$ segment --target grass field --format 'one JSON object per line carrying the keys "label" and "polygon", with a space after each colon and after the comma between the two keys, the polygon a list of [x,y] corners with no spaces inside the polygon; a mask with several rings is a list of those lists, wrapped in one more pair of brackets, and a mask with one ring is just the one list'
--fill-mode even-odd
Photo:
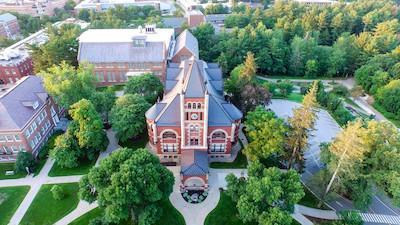
{"label": "grass field", "polygon": [[28,192],[30,188],[29,186],[18,186],[14,187],[6,187],[0,188],[0,225],[7,225],[20,204],[21,203]]}
{"label": "grass field", "polygon": [[292,93],[286,98],[278,96],[274,96],[273,99],[285,99],[296,102],[301,103],[302,103],[303,99],[304,96],[298,93]]}
{"label": "grass field", "polygon": [[211,168],[220,169],[227,169],[232,168],[230,169],[237,168],[247,168],[247,159],[245,155],[242,153],[243,149],[239,151],[235,161],[231,162],[211,162],[210,165]]}
{"label": "grass field", "polygon": [[0,180],[7,179],[14,179],[21,178],[26,176],[26,173],[22,172],[18,173],[16,173],[13,175],[5,175],[6,171],[14,171],[14,163],[0,163]]}
{"label": "grass field", "polygon": [[[162,208],[163,213],[156,224],[154,225],[185,225],[185,222],[183,217],[172,205],[169,200],[165,200],[160,203],[160,207]],[[92,219],[103,216],[104,210],[100,208],[96,208],[78,218],[68,225],[87,225]],[[127,221],[129,222],[123,222],[118,225],[131,225],[131,221]]]}
{"label": "grass field", "polygon": [[88,161],[90,160],[81,161],[77,167],[73,168],[64,168],[60,167],[57,163],[55,163],[49,172],[48,176],[52,177],[61,176],[79,175],[83,175],[88,173],[91,168],[95,165],[97,158],[97,156],[94,160]]}
{"label": "grass field", "polygon": [[56,184],[63,188],[65,196],[62,200],[56,200],[54,199],[50,190],[54,184],[50,185],[43,185],[34,199],[28,210],[24,216],[21,222],[22,225],[48,225],[53,224],[75,209],[79,202],[78,195],[78,189],[79,191],[78,183],[70,183],[66,184]]}
{"label": "grass field", "polygon": [[209,213],[206,218],[204,225],[254,225],[252,224],[245,224],[239,219],[237,214],[238,214],[235,203],[231,200],[231,199],[224,191],[220,192],[220,199],[216,208]]}

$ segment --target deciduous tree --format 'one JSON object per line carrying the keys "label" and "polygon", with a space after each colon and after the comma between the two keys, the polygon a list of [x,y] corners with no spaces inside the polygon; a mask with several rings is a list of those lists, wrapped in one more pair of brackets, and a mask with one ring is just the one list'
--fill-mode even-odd
{"label": "deciduous tree", "polygon": [[120,140],[125,141],[131,137],[135,137],[144,131],[146,125],[145,116],[145,112],[149,109],[151,105],[141,96],[137,95],[127,94],[117,99],[115,106],[111,109],[110,120],[113,127],[114,131],[116,131],[117,135]]}
{"label": "deciduous tree", "polygon": [[109,222],[117,223],[124,220],[131,219],[136,224],[153,224],[162,212],[158,205],[161,200],[167,199],[172,191],[174,180],[174,176],[168,169],[161,165],[158,158],[150,153],[147,149],[139,149],[135,150],[122,148],[112,154],[107,158],[101,161],[98,167],[92,168],[89,173],[82,178],[79,184],[80,188],[79,194],[80,198],[91,203],[97,200],[100,207],[105,209],[104,219]]}
{"label": "deciduous tree", "polygon": [[137,94],[143,97],[151,104],[155,103],[158,100],[156,99],[161,97],[163,93],[163,86],[161,82],[157,77],[152,74],[148,73],[139,76],[135,76],[129,79],[124,88],[125,95],[126,94]]}

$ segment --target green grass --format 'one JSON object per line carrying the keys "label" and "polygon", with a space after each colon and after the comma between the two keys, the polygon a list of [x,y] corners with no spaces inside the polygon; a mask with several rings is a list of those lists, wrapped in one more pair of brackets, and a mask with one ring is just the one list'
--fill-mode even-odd
{"label": "green grass", "polygon": [[302,103],[303,99],[304,96],[298,93],[291,93],[288,97],[276,96],[271,97],[274,99],[285,99],[299,103]]}
{"label": "green grass", "polygon": [[305,196],[300,200],[298,204],[313,208],[326,209],[330,209],[325,204],[321,207],[317,206],[319,205],[319,199],[310,191],[304,185],[303,187],[305,194]]}
{"label": "green grass", "polygon": [[69,224],[70,225],[85,225],[89,224],[90,220],[94,219],[103,215],[104,210],[98,207],[94,209],[93,209],[85,214],[79,217]]}
{"label": "green grass", "polygon": [[0,188],[0,225],[7,225],[20,204],[21,203],[28,192],[30,188],[29,186],[18,186],[14,187],[6,187]]}
{"label": "green grass", "polygon": [[206,218],[204,225],[249,225],[251,224],[246,224],[241,221],[238,217],[238,213],[235,204],[231,199],[224,191],[220,192],[220,199],[216,208],[209,213]]}
{"label": "green grass", "polygon": [[135,150],[136,149],[141,148],[145,148],[146,145],[148,141],[148,136],[147,131],[139,135],[135,138],[131,139],[126,140],[128,141],[123,142],[119,142],[119,145],[122,147],[130,148]]}
{"label": "green grass", "polygon": [[373,106],[374,108],[382,114],[384,114],[382,115],[396,126],[399,128],[400,128],[400,120],[398,119],[397,118],[393,113],[388,112],[380,105],[376,103],[374,103]]}
{"label": "green grass", "polygon": [[242,150],[240,150],[236,158],[233,162],[211,162],[210,165],[211,168],[220,169],[226,169],[243,168],[247,168],[247,164],[248,164],[246,156],[243,154]]}
{"label": "green grass", "polygon": [[95,159],[90,161],[91,160],[86,160],[80,161],[77,167],[73,168],[63,168],[58,165],[57,162],[55,162],[48,175],[48,176],[52,177],[61,176],[80,175],[83,175],[88,173],[91,168],[95,165],[97,158],[96,156]]}
{"label": "green grass", "polygon": [[[159,219],[155,224],[156,225],[185,225],[185,222],[183,217],[172,205],[169,200],[165,200],[160,203],[160,205],[163,213]],[[68,225],[85,225],[89,224],[90,220],[94,219],[98,217],[102,217],[105,210],[100,208],[96,208],[76,219],[71,223]],[[123,222],[118,225],[131,225],[131,221],[127,221],[129,222]]]}
{"label": "green grass", "polygon": [[13,175],[5,175],[6,171],[14,171],[14,163],[0,163],[0,180],[7,179],[13,179],[22,178],[26,176],[27,174],[24,172],[16,173]]}
{"label": "green grass", "polygon": [[65,196],[62,200],[56,200],[54,199],[50,190],[54,184],[50,185],[43,185],[34,199],[28,210],[24,216],[21,222],[22,225],[48,225],[53,224],[65,216],[76,208],[78,204],[79,200],[77,193],[79,188],[78,183],[69,183],[67,184],[56,184],[63,188]]}

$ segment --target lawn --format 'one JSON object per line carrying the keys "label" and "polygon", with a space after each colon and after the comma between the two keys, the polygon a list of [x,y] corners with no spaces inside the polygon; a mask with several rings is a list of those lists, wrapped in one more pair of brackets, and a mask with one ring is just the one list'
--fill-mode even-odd
{"label": "lawn", "polygon": [[135,150],[136,149],[141,148],[145,148],[146,145],[148,141],[148,136],[147,131],[139,135],[135,138],[131,139],[126,140],[128,141],[123,142],[119,142],[119,145],[122,147],[130,148]]}
{"label": "lawn", "polygon": [[26,173],[24,172],[16,173],[13,175],[5,175],[6,171],[14,171],[14,163],[0,163],[0,180],[7,179],[13,179],[22,178],[26,176]]}
{"label": "lawn", "polygon": [[231,200],[231,199],[224,191],[220,192],[220,199],[216,208],[211,211],[207,216],[204,225],[251,225],[249,224],[245,224],[239,219],[237,214],[238,214],[235,203]]}
{"label": "lawn", "polygon": [[[156,224],[154,225],[185,225],[185,222],[183,217],[172,205],[169,200],[165,200],[165,201],[160,202],[163,213]],[[104,212],[104,210],[100,208],[96,208],[78,218],[68,225],[85,225],[89,224],[90,220],[102,216]],[[130,221],[126,222],[123,222],[118,225],[131,225]]]}
{"label": "lawn", "polygon": [[0,225],[7,225],[20,204],[21,203],[28,192],[30,188],[29,186],[19,186],[15,187],[6,187],[0,188]]}
{"label": "lawn", "polygon": [[61,176],[80,175],[83,175],[88,173],[91,168],[95,165],[97,158],[96,156],[95,159],[90,161],[91,160],[88,160],[80,161],[78,166],[74,168],[63,168],[58,165],[57,162],[55,162],[48,175],[48,176],[52,177]]}
{"label": "lawn", "polygon": [[382,114],[384,114],[382,115],[396,126],[399,128],[400,128],[400,120],[396,118],[396,116],[392,113],[388,112],[380,105],[376,103],[374,103],[373,106],[374,108]]}
{"label": "lawn", "polygon": [[243,149],[239,151],[237,156],[235,160],[232,162],[211,162],[210,165],[211,168],[220,169],[246,168],[247,168],[247,160],[246,156],[242,153]]}
{"label": "lawn", "polygon": [[288,97],[274,96],[273,95],[273,99],[285,99],[299,103],[302,103],[303,99],[304,96],[299,93],[290,93]]}
{"label": "lawn", "polygon": [[63,188],[65,196],[62,200],[56,200],[54,199],[50,190],[54,184],[50,185],[43,185],[34,199],[28,210],[22,219],[21,224],[32,225],[48,225],[53,224],[75,209],[77,207],[79,200],[77,193],[79,188],[78,183],[69,183],[65,184],[56,184]]}

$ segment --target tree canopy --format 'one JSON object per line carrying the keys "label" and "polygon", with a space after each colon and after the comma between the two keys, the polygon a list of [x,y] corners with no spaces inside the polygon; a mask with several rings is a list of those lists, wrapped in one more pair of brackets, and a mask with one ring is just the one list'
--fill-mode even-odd
{"label": "tree canopy", "polygon": [[59,105],[67,109],[73,104],[84,98],[89,99],[95,91],[95,79],[92,72],[92,66],[85,64],[80,65],[77,69],[70,65],[64,62],[59,65],[55,65],[41,72],[40,75],[43,79],[45,88],[49,94],[53,97],[58,104]]}
{"label": "tree canopy", "polygon": [[144,97],[136,94],[127,94],[117,99],[115,106],[111,109],[110,119],[113,129],[116,133],[118,138],[123,141],[125,141],[142,133],[145,129],[146,125],[145,116],[145,112],[149,109],[151,105],[146,101]]}
{"label": "tree canopy", "polygon": [[157,99],[161,97],[163,93],[163,85],[160,80],[160,79],[150,73],[147,73],[142,75],[129,78],[128,82],[125,84],[124,91],[127,94],[137,94],[143,97],[151,104],[156,103]]}
{"label": "tree canopy", "polygon": [[136,223],[141,224],[152,224],[163,213],[156,203],[169,197],[174,183],[174,176],[167,168],[160,164],[159,159],[153,155],[146,149],[140,149],[134,150],[126,148],[122,148],[114,152],[108,157],[101,161],[98,167],[92,168],[89,173],[82,178],[79,184],[80,188],[79,194],[80,198],[91,203],[97,200],[99,206],[105,210],[104,219],[109,222],[117,223],[124,220],[131,219]]}

